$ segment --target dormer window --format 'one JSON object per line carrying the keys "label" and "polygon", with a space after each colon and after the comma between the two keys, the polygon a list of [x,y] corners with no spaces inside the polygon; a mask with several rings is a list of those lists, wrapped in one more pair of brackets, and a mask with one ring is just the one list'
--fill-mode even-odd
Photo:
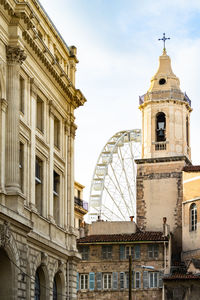
{"label": "dormer window", "polygon": [[166,127],[166,118],[164,113],[162,112],[161,112],[157,114],[156,121],[156,142],[161,142],[166,141],[165,133]]}

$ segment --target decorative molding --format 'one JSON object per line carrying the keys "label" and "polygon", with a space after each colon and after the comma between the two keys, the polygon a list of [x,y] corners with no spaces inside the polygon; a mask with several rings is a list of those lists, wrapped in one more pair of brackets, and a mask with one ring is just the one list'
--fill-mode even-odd
{"label": "decorative molding", "polygon": [[1,100],[1,107],[2,111],[6,112],[8,104],[7,100],[3,98]]}
{"label": "decorative molding", "polygon": [[26,59],[27,55],[26,55],[24,50],[20,49],[20,47],[16,46],[18,47],[11,46],[7,46],[6,49],[6,57],[8,62],[11,63],[17,63],[22,64],[25,59]]}
{"label": "decorative molding", "polygon": [[41,252],[41,265],[46,266],[48,263],[48,254],[45,252]]}
{"label": "decorative molding", "polygon": [[0,225],[0,246],[4,248],[10,243],[11,238],[10,223],[6,221],[4,221],[4,224]]}
{"label": "decorative molding", "polygon": [[36,79],[35,78],[31,78],[30,81],[31,90],[32,96],[33,94],[36,98],[38,91],[38,87],[39,85]]}

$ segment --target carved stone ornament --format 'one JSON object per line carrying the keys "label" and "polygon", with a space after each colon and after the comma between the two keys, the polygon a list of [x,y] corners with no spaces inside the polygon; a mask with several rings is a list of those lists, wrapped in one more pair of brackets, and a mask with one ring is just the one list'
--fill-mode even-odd
{"label": "carved stone ornament", "polygon": [[0,225],[0,246],[4,248],[9,244],[11,237],[10,225],[9,224],[7,221],[4,221],[4,224]]}
{"label": "carved stone ornament", "polygon": [[20,64],[22,64],[25,59],[26,59],[27,55],[26,55],[24,50],[20,49],[20,47],[7,46],[6,51],[6,56],[8,61],[11,62],[16,62]]}
{"label": "carved stone ornament", "polygon": [[48,254],[45,252],[41,252],[41,265],[44,265],[42,266],[47,265],[48,261]]}

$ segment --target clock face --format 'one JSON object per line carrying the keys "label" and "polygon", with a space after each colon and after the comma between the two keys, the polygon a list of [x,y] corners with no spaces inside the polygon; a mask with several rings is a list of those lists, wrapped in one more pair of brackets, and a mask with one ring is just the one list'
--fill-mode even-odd
{"label": "clock face", "polygon": [[160,86],[161,85],[164,85],[166,82],[167,81],[163,78],[162,77],[159,81]]}

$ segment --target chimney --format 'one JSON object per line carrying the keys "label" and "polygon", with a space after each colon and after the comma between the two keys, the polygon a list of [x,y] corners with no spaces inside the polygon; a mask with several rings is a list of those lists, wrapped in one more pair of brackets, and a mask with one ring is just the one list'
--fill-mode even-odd
{"label": "chimney", "polygon": [[170,233],[170,229],[168,224],[167,223],[167,218],[165,217],[163,217],[163,234],[164,236],[168,236]]}
{"label": "chimney", "polygon": [[134,216],[130,216],[130,221],[133,222]]}

